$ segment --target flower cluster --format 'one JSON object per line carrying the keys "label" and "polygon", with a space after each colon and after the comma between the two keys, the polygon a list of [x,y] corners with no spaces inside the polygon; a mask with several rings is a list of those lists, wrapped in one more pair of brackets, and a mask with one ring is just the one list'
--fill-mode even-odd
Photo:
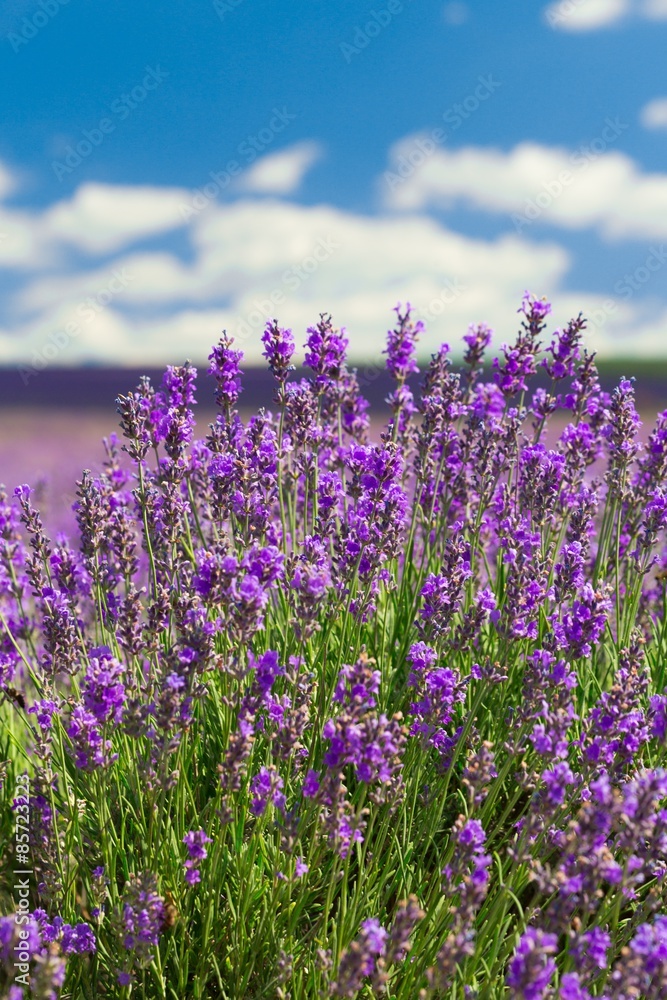
{"label": "flower cluster", "polygon": [[[467,329],[461,370],[448,344],[436,345],[425,366],[418,352],[430,335],[409,304],[397,306],[385,349],[389,415],[383,428],[361,393],[366,376],[348,366],[346,333],[324,312],[305,335],[304,376],[297,378],[295,336],[272,318],[260,336],[276,407],[251,414],[239,409],[242,354],[224,332],[200,386],[191,364],[171,365],[156,387],[146,378],[118,400],[122,439],[106,438],[104,460],[77,483],[75,537],[49,538],[33,489],[0,490],[0,996],[5,997],[248,997],[496,997],[624,1000],[667,997],[667,410],[643,435],[633,381],[623,378],[613,391],[584,347],[584,317],[549,332],[550,303],[526,292],[516,339],[487,360],[493,331],[482,322]],[[195,403],[206,383],[218,410],[203,437],[196,438]]]}

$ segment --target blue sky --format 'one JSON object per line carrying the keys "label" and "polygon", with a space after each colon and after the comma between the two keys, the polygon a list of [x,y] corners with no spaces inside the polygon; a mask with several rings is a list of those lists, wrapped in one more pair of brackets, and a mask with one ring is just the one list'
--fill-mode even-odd
{"label": "blue sky", "polygon": [[259,360],[261,329],[267,314],[294,328],[298,339],[323,309],[348,330],[352,354],[359,359],[379,353],[394,302],[409,299],[428,326],[422,349],[432,351],[443,338],[456,345],[470,322],[484,320],[496,328],[498,341],[512,335],[523,289],[552,298],[556,325],[581,309],[591,316],[590,343],[606,355],[649,356],[667,353],[667,87],[662,69],[667,40],[667,0],[559,0],[553,4],[397,0],[321,2],[314,0],[205,0],[192,6],[120,0],[5,0],[0,11],[0,93],[4,94],[0,155],[0,363],[30,365],[94,363],[160,364],[202,358],[225,326],[251,360]]}

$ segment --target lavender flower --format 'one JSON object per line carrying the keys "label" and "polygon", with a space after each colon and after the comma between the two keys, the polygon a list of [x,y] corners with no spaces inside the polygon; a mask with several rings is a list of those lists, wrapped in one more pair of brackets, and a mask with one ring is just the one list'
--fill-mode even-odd
{"label": "lavender flower", "polygon": [[424,328],[423,322],[419,321],[415,324],[411,319],[412,308],[409,302],[402,313],[400,302],[394,309],[397,315],[397,326],[387,334],[387,346],[384,352],[387,356],[387,368],[392,377],[401,385],[412,374],[417,374],[419,370],[415,358],[415,344]]}
{"label": "lavender flower", "polygon": [[595,591],[590,583],[586,583],[579,595],[573,602],[572,607],[564,612],[561,621],[552,616],[552,625],[558,648],[567,650],[572,657],[590,656],[594,645],[598,642],[607,624],[607,615],[611,608],[611,603],[604,589]]}
{"label": "lavender flower", "polygon": [[576,363],[580,357],[579,347],[586,322],[580,313],[577,319],[572,320],[564,330],[556,330],[548,350],[551,355],[551,360],[545,359],[543,364],[552,380],[558,380],[575,375]]}
{"label": "lavender flower", "polygon": [[467,334],[462,337],[467,346],[463,359],[465,364],[469,366],[470,370],[470,378],[472,379],[476,373],[476,369],[480,366],[486,349],[490,343],[493,331],[486,323],[470,324]]}
{"label": "lavender flower", "polygon": [[222,408],[228,410],[236,404],[241,390],[241,379],[240,362],[243,357],[243,352],[232,349],[233,338],[229,338],[225,330],[218,344],[209,355],[210,364],[207,372],[213,376],[216,382],[216,403]]}
{"label": "lavender flower", "polygon": [[80,923],[74,926],[65,923],[62,928],[61,946],[64,954],[77,954],[94,953],[96,950],[96,942],[94,933],[91,927],[86,923]]}
{"label": "lavender flower", "polygon": [[442,872],[444,877],[443,892],[448,898],[453,899],[458,896],[458,905],[453,907],[451,927],[444,943],[437,955],[437,964],[428,974],[430,984],[442,989],[449,987],[457,971],[475,951],[475,917],[488,892],[489,870],[492,859],[485,851],[486,833],[481,823],[477,820],[459,816],[452,832],[455,849],[451,861]]}
{"label": "lavender flower", "polygon": [[123,682],[124,668],[113,656],[109,647],[99,647],[92,650],[89,655],[86,673],[81,683],[82,702],[84,707],[94,716],[98,723],[103,724],[109,722],[117,723],[121,721],[125,697],[125,687]]}
{"label": "lavender flower", "polygon": [[141,969],[151,963],[154,956],[154,950],[158,945],[165,920],[165,906],[164,901],[157,891],[157,878],[152,872],[147,872],[131,877],[123,894],[120,912],[115,917],[123,949],[126,953],[127,964],[120,974],[127,978],[135,964]]}
{"label": "lavender flower", "polygon": [[556,963],[551,956],[557,951],[557,936],[529,927],[524,933],[519,942],[509,965],[506,982],[515,995],[523,1000],[540,1000],[546,996],[556,969]]}
{"label": "lavender flower", "polygon": [[316,326],[308,328],[308,338],[306,346],[305,365],[312,369],[315,375],[315,388],[320,392],[339,378],[344,365],[348,341],[344,334],[344,330],[338,331],[333,327],[330,315],[322,313]]}
{"label": "lavender flower", "polygon": [[290,362],[295,350],[294,340],[291,329],[280,328],[276,319],[267,323],[262,339],[265,348],[263,355],[267,360],[272,373],[279,383],[284,383],[290,374],[288,373],[296,369]]}
{"label": "lavender flower", "polygon": [[265,811],[270,801],[280,811],[285,810],[285,797],[282,791],[283,787],[283,781],[274,768],[262,767],[259,772],[252,780],[250,786],[252,796],[250,810],[254,816],[261,816]]}
{"label": "lavender flower", "polygon": [[667,916],[657,916],[652,924],[646,923],[639,926],[623,956],[615,965],[611,975],[612,989],[612,997],[616,1000],[631,996],[641,997],[647,1000],[662,1000],[667,982]]}
{"label": "lavender flower", "polygon": [[410,704],[410,714],[415,719],[410,729],[411,735],[420,737],[426,744],[436,748],[444,767],[451,749],[447,728],[453,717],[457,706],[465,697],[466,683],[449,668],[436,667],[437,657],[436,651],[421,642],[412,646],[408,654],[408,659],[413,669],[408,678],[408,687],[415,689],[416,700]]}
{"label": "lavender flower", "polygon": [[[462,534],[452,538],[447,544],[444,557],[442,574],[429,574],[421,591],[422,604],[418,626],[420,632],[423,636],[437,638],[447,633],[454,616],[460,608],[465,583],[471,576],[469,543]],[[454,527],[459,529],[463,526],[459,523]]]}
{"label": "lavender flower", "polygon": [[627,499],[629,486],[627,482],[629,466],[639,452],[640,446],[637,440],[637,435],[641,422],[635,408],[633,380],[622,379],[611,397],[609,426],[607,437],[609,456],[609,466],[605,477],[611,494],[622,501]]}
{"label": "lavender flower", "polygon": [[378,973],[378,957],[384,953],[388,933],[375,918],[370,918],[362,923],[359,935],[342,955],[333,989],[333,996],[352,997],[356,996],[365,979],[370,978],[374,988],[379,988],[384,980]]}
{"label": "lavender flower", "polygon": [[562,976],[559,993],[560,1000],[592,1000],[592,995],[581,984],[580,976],[576,973],[567,973]]}
{"label": "lavender flower", "polygon": [[[371,424],[362,389],[380,369],[348,370],[346,337],[324,313],[307,334],[308,379],[292,382],[294,339],[275,319],[265,325],[261,345],[276,385],[278,412],[238,413],[241,356],[225,333],[209,359],[220,412],[203,441],[194,441],[195,368],[170,366],[155,390],[147,379],[118,401],[124,445],[109,437],[100,471],[83,473],[77,486],[76,539],[48,538],[33,490],[19,485],[12,503],[0,488],[0,708],[9,738],[1,738],[0,795],[15,835],[0,853],[0,875],[24,864],[26,886],[0,880],[0,897],[18,913],[0,919],[0,993],[16,1000],[28,991],[13,962],[24,950],[31,993],[46,1000],[87,990],[215,995],[442,995],[504,992],[520,998],[664,997],[667,980],[667,812],[665,655],[667,580],[667,411],[660,416],[643,450],[632,383],[624,378],[611,397],[602,390],[595,360],[582,345],[583,317],[552,333],[539,353],[551,306],[526,293],[517,341],[501,350],[489,383],[481,374],[492,331],[482,323],[468,328],[462,371],[445,343],[432,355],[417,399],[412,397],[420,323],[401,305],[384,351],[393,385],[387,425]],[[133,877],[117,851],[130,837],[150,870]],[[551,386],[530,384],[539,367]]]}
{"label": "lavender flower", "polygon": [[201,881],[201,877],[200,872],[197,866],[197,862],[205,859],[208,853],[205,845],[212,842],[211,838],[207,836],[203,829],[190,831],[182,838],[189,856],[184,865],[185,871],[185,880],[189,885],[193,885]]}
{"label": "lavender flower", "polygon": [[502,348],[505,360],[502,364],[494,358],[495,379],[505,397],[511,397],[527,389],[526,379],[534,374],[536,369],[536,356],[540,347],[537,337],[545,325],[544,320],[551,310],[551,305],[544,300],[537,300],[526,291],[519,311],[525,318],[522,322],[522,330],[513,348],[509,348],[506,344]]}

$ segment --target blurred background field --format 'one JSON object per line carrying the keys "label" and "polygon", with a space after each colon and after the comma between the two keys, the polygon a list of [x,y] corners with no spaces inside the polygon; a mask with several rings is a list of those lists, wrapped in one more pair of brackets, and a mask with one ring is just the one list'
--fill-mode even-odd
{"label": "blurred background field", "polygon": [[[65,369],[53,367],[23,384],[16,369],[0,369],[0,482],[10,494],[18,484],[29,483],[36,491],[48,530],[71,532],[75,523],[71,508],[76,498],[76,483],[85,467],[100,472],[105,458],[103,439],[115,432],[120,435],[115,400],[119,394],[133,391],[143,373],[149,375],[153,384],[159,385],[162,375],[161,369],[115,369],[109,368]],[[667,360],[659,359],[653,363],[620,359],[600,365],[602,384],[609,392],[621,377],[635,377],[638,405],[643,421],[642,438],[647,436],[658,412],[667,408]],[[380,364],[359,368],[359,379],[370,404],[372,436],[377,439],[388,414],[384,400],[391,386]],[[272,378],[264,368],[248,367],[244,374],[244,390],[241,397],[242,411],[245,417],[262,406],[271,409],[274,386]],[[199,365],[197,415],[197,436],[205,436],[209,424],[215,417],[213,386],[205,374],[205,365]],[[555,434],[563,420],[553,422]],[[417,390],[420,379],[415,378],[412,387]]]}
{"label": "blurred background field", "polygon": [[[663,65],[667,20],[665,0],[547,0],[516,7],[480,2],[391,3],[395,13],[372,13],[364,0],[334,5],[302,0],[270,5],[214,0],[198,5],[155,5],[147,2],[55,5],[58,16],[45,19],[40,0],[12,0],[0,5],[0,30],[7,58],[0,62],[0,93],[10,95],[0,146],[0,483],[49,481],[48,505],[68,508],[80,470],[103,460],[100,438],[116,429],[115,396],[132,388],[147,365],[157,382],[163,366],[190,357],[200,367],[219,331],[225,328],[251,364],[262,365],[262,330],[273,315],[300,334],[325,308],[348,333],[350,357],[361,365],[361,387],[371,402],[376,427],[388,385],[377,365],[396,301],[410,302],[426,326],[419,343],[425,361],[444,339],[456,348],[469,322],[493,323],[497,345],[515,334],[517,309],[526,288],[553,303],[551,331],[582,310],[588,320],[586,344],[602,358],[605,385],[635,374],[645,423],[667,403],[667,171],[667,101]],[[248,411],[271,402],[271,381],[251,368],[241,402]],[[213,393],[202,381],[200,399],[209,420]]]}

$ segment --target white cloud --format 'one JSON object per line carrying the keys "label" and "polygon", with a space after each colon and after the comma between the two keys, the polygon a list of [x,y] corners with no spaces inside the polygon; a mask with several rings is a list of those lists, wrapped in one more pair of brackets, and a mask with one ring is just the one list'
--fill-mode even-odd
{"label": "white cloud", "polygon": [[67,243],[92,253],[103,253],[116,250],[133,241],[169,231],[185,224],[180,210],[190,197],[186,189],[118,186],[95,183],[87,183],[78,188],[71,200],[58,202],[45,213],[42,222],[45,237]]}
{"label": "white cloud", "polygon": [[[450,207],[459,202],[491,212],[508,215],[508,225],[527,236],[539,221],[575,230],[593,228],[608,238],[667,238],[667,174],[645,174],[631,158],[617,151],[595,152],[606,145],[603,139],[598,146],[595,141],[571,153],[562,148],[523,143],[508,152],[490,148],[467,147],[454,151],[438,149],[402,183],[394,183],[393,193],[385,183],[387,202],[396,209],[422,210],[431,206]],[[392,166],[403,151],[415,148],[411,139],[392,150]]]}
{"label": "white cloud", "polygon": [[667,129],[667,98],[656,98],[645,105],[642,109],[640,116],[641,123],[645,128],[652,129]]}
{"label": "white cloud", "polygon": [[651,20],[667,20],[667,0],[556,0],[543,10],[543,15],[547,24],[554,29],[577,33],[597,30],[611,26],[630,17],[636,17]]}
{"label": "white cloud", "polygon": [[0,267],[24,269],[31,269],[47,263],[51,255],[39,237],[39,227],[35,216],[23,211],[7,209],[0,206]]}
{"label": "white cloud", "polygon": [[420,216],[362,217],[327,206],[300,206],[276,200],[247,199],[211,208],[191,224],[196,260],[190,265],[167,253],[117,255],[112,261],[89,272],[59,275],[37,274],[14,299],[15,322],[12,336],[0,336],[0,359],[6,363],[41,352],[56,332],[73,323],[76,329],[57,362],[71,364],[90,359],[159,364],[185,357],[204,358],[224,324],[253,361],[261,360],[261,332],[268,316],[277,315],[284,324],[293,324],[298,340],[323,309],[332,311],[337,322],[348,327],[354,357],[379,356],[395,301],[408,299],[433,316],[424,349],[434,349],[444,335],[457,340],[470,320],[506,315],[511,325],[525,285],[542,292],[559,286],[570,264],[566,251],[555,245],[534,245],[513,235],[490,241],[454,234],[433,220]]}
{"label": "white cloud", "polygon": [[[305,340],[305,330],[324,309],[348,329],[353,359],[379,359],[395,302],[410,300],[428,325],[421,347],[426,355],[444,339],[457,346],[470,321],[487,321],[497,328],[496,344],[514,336],[517,308],[525,287],[555,300],[554,326],[582,309],[598,316],[590,340],[597,348],[648,350],[660,345],[658,321],[640,309],[639,299],[610,308],[602,295],[562,290],[573,263],[568,252],[556,242],[533,242],[531,228],[490,240],[462,235],[421,211],[435,202],[464,199],[476,207],[511,212],[542,177],[558,176],[568,151],[527,145],[507,154],[494,150],[469,149],[445,155],[432,177],[425,166],[394,194],[404,211],[364,216],[326,205],[304,206],[275,197],[247,197],[225,203],[212,202],[184,222],[180,208],[189,201],[186,191],[87,184],[70,200],[31,214],[7,210],[0,220],[12,224],[11,252],[0,267],[21,264],[25,272],[13,296],[4,300],[4,330],[0,330],[0,364],[31,363],[40,357],[58,365],[89,361],[160,365],[189,357],[200,364],[225,326],[252,362],[261,361],[261,332],[268,316],[294,328],[297,342]],[[579,228],[584,222],[611,231],[635,217],[646,226],[645,197],[659,223],[664,177],[656,175],[656,192],[645,190],[650,181],[624,156],[608,154],[581,171],[594,177],[569,204],[564,195],[551,209],[562,225]],[[193,253],[186,259],[166,250],[136,250],[133,244],[147,235],[164,233],[183,225]],[[652,313],[659,318],[666,304],[657,302]],[[64,251],[77,248],[88,263]],[[619,202],[614,216],[610,211],[612,196]]]}
{"label": "white cloud", "polygon": [[453,1],[444,4],[443,11],[443,18],[446,24],[453,26],[459,26],[463,24],[468,20],[470,12],[466,3]]}
{"label": "white cloud", "polygon": [[300,187],[306,173],[323,155],[322,147],[318,143],[311,141],[304,141],[278,152],[265,156],[248,168],[237,184],[237,189],[264,194],[279,194],[286,195],[295,193]]}
{"label": "white cloud", "polygon": [[667,19],[667,0],[644,0],[642,11],[643,16],[649,19],[656,20],[663,20]]}
{"label": "white cloud", "polygon": [[15,186],[15,180],[14,176],[10,171],[8,167],[0,161],[0,199],[4,199],[11,193]]}
{"label": "white cloud", "polygon": [[615,23],[623,18],[632,11],[632,3],[628,0],[557,0],[544,9],[544,17],[547,24],[552,28],[572,32],[583,32],[600,29]]}

